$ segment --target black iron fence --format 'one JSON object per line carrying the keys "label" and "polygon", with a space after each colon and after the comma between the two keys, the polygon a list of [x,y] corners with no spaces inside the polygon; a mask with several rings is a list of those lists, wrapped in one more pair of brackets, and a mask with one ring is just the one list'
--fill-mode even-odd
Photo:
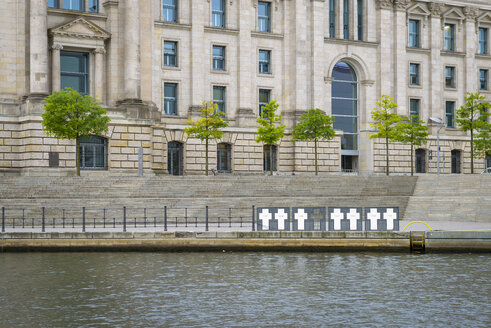
{"label": "black iron fence", "polygon": [[56,231],[78,231],[85,232],[92,229],[97,230],[106,230],[110,229],[125,232],[131,229],[136,229],[140,230],[151,229],[155,231],[167,231],[172,228],[200,228],[207,232],[211,228],[240,228],[255,231],[254,216],[254,206],[252,206],[252,220],[250,214],[250,208],[230,208],[224,209],[212,208],[208,206],[179,208],[164,206],[139,208],[122,206],[124,207],[92,208],[88,207],[70,208],[42,207],[38,208],[1,208],[1,232],[25,230]]}

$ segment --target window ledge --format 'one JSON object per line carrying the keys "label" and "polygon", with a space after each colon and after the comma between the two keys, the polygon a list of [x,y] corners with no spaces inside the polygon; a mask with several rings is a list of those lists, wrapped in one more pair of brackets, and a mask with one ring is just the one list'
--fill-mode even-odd
{"label": "window ledge", "polygon": [[209,26],[205,26],[204,29],[205,32],[217,33],[230,34],[237,35],[239,34],[239,30],[224,28]]}
{"label": "window ledge", "polygon": [[431,52],[431,49],[427,48],[423,48],[417,47],[419,48],[413,47],[406,47],[406,52],[418,52],[427,53]]}
{"label": "window ledge", "polygon": [[192,25],[188,24],[181,24],[177,22],[169,22],[159,21],[155,21],[154,24],[154,26],[164,28],[169,28],[183,30],[190,30],[192,29]]}
{"label": "window ledge", "polygon": [[409,84],[408,87],[411,88],[418,89],[422,89],[422,85],[421,84],[417,85],[413,85]]}
{"label": "window ledge", "polygon": [[80,16],[94,18],[98,18],[106,20],[107,19],[107,15],[99,13],[87,12],[83,11],[79,11],[63,9],[52,8],[48,8],[48,14],[63,15],[63,16],[68,15],[79,17]]}
{"label": "window ledge", "polygon": [[491,59],[491,54],[476,54],[475,57],[481,59],[487,59],[487,60]]}
{"label": "window ledge", "polygon": [[252,37],[260,38],[279,39],[283,39],[285,35],[281,34],[277,34],[269,32],[266,32],[252,31],[251,34]]}
{"label": "window ledge", "polygon": [[465,57],[465,53],[463,52],[451,51],[441,50],[440,52],[441,56],[446,56],[461,57]]}
{"label": "window ledge", "polygon": [[268,78],[274,78],[274,75],[270,73],[257,73],[258,78],[259,77]]}
{"label": "window ledge", "polygon": [[164,66],[166,65],[162,66],[162,69],[165,70],[180,71],[182,70],[181,67],[177,66]]}
{"label": "window ledge", "polygon": [[324,43],[329,42],[343,44],[349,44],[362,46],[377,47],[378,47],[380,43],[378,42],[373,42],[365,41],[350,39],[340,39],[334,38],[324,37]]}
{"label": "window ledge", "polygon": [[453,91],[451,92],[456,91],[457,91],[457,88],[455,87],[444,87],[444,91]]}
{"label": "window ledge", "polygon": [[227,70],[216,70],[212,69],[211,68],[210,73],[214,74],[218,74],[227,75],[229,74],[229,71]]}

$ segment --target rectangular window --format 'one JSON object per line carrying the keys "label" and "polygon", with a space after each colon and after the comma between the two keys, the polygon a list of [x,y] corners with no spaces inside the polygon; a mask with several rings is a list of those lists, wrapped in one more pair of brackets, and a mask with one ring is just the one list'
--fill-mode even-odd
{"label": "rectangular window", "polygon": [[331,38],[335,38],[335,0],[329,0],[329,37]]}
{"label": "rectangular window", "polygon": [[48,7],[51,8],[59,8],[59,5],[58,0],[48,0]]}
{"label": "rectangular window", "polygon": [[269,32],[271,31],[270,22],[270,3],[268,2],[263,2],[259,1],[258,4],[258,31],[263,32]]}
{"label": "rectangular window", "polygon": [[225,47],[223,46],[213,46],[213,70],[225,71]]}
{"label": "rectangular window", "polygon": [[[420,100],[418,99],[410,99],[410,116],[413,121],[419,120],[420,116]],[[415,116],[417,117],[414,117]]]}
{"label": "rectangular window", "polygon": [[259,89],[259,116],[262,114],[264,106],[268,104],[270,101],[270,95],[271,91],[266,89]]}
{"label": "rectangular window", "polygon": [[259,50],[259,73],[262,74],[269,74],[271,73],[270,64],[270,51],[268,50]]}
{"label": "rectangular window", "polygon": [[343,9],[343,35],[344,39],[349,39],[349,0],[344,0]]}
{"label": "rectangular window", "polygon": [[63,0],[62,5],[63,3],[63,9],[78,11],[84,11],[84,0]]}
{"label": "rectangular window", "polygon": [[409,47],[415,48],[419,48],[420,41],[420,21],[418,20],[411,20],[413,19],[409,20]]}
{"label": "rectangular window", "polygon": [[488,70],[482,69],[479,72],[479,80],[480,90],[488,90]]}
{"label": "rectangular window", "polygon": [[454,114],[455,102],[453,101],[446,101],[446,126],[452,128],[454,127]]}
{"label": "rectangular window", "polygon": [[164,66],[175,67],[177,67],[177,42],[171,41],[164,41]]}
{"label": "rectangular window", "polygon": [[217,106],[217,110],[221,112],[226,113],[225,98],[225,94],[226,92],[225,87],[219,86],[214,86],[213,89],[213,102],[218,105]]}
{"label": "rectangular window", "polygon": [[89,0],[88,3],[88,11],[90,12],[97,13],[99,12],[98,1],[99,0]]}
{"label": "rectangular window", "polygon": [[446,66],[445,69],[445,87],[448,88],[455,88],[455,69],[454,67]]}
{"label": "rectangular window", "polygon": [[163,20],[166,22],[177,22],[177,0],[163,0]]}
{"label": "rectangular window", "polygon": [[83,95],[89,94],[89,58],[87,53],[71,52],[61,51],[60,55],[61,85],[61,89],[70,87],[78,92]]}
{"label": "rectangular window", "polygon": [[479,28],[479,54],[488,54],[488,29],[486,28]]}
{"label": "rectangular window", "polygon": [[419,72],[419,64],[411,63],[410,64],[410,85],[420,85]]}
{"label": "rectangular window", "polygon": [[454,51],[455,47],[455,25],[453,24],[445,24],[444,29],[444,50],[449,51]]}
{"label": "rectangular window", "polygon": [[212,26],[221,28],[225,27],[225,0],[212,0]]}
{"label": "rectangular window", "polygon": [[164,111],[165,115],[177,115],[177,84],[175,83],[165,83],[164,86]]}
{"label": "rectangular window", "polygon": [[357,23],[358,32],[358,40],[362,41],[363,39],[363,0],[358,0],[357,4],[358,14],[358,20],[357,18],[358,24]]}

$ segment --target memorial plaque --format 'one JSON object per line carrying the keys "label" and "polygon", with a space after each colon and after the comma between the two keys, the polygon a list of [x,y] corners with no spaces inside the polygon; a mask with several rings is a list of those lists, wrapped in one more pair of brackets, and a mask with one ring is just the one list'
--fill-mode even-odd
{"label": "memorial plaque", "polygon": [[328,231],[362,231],[362,207],[328,207]]}
{"label": "memorial plaque", "polygon": [[287,207],[258,207],[256,215],[257,215],[257,231],[290,231],[290,209]]}
{"label": "memorial plaque", "polygon": [[365,207],[365,231],[399,231],[399,207]]}
{"label": "memorial plaque", "polygon": [[326,231],[326,207],[292,207],[292,231]]}

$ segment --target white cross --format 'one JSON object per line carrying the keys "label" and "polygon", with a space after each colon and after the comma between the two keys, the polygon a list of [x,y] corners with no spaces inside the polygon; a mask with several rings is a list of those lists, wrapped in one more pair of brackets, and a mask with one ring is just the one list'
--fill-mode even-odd
{"label": "white cross", "polygon": [[262,211],[259,215],[259,219],[262,220],[262,230],[269,230],[269,222],[272,218],[272,216],[268,209],[262,209]]}
{"label": "white cross", "polygon": [[298,230],[304,230],[305,228],[305,223],[304,223],[308,218],[307,213],[304,212],[304,209],[299,209],[297,213],[295,213],[295,218],[298,222],[297,226]]}
{"label": "white cross", "polygon": [[357,230],[357,222],[360,218],[360,213],[357,212],[357,210],[352,208],[348,214],[347,212],[347,218],[350,222],[350,230]]}
{"label": "white cross", "polygon": [[370,222],[370,230],[377,230],[378,224],[378,222],[377,222],[380,218],[380,213],[378,213],[376,208],[371,208],[369,213],[367,214],[367,218]]}
{"label": "white cross", "polygon": [[398,219],[397,218],[397,213],[394,212],[392,208],[388,208],[390,209],[387,209],[387,213],[386,211],[383,216],[386,221],[387,219],[387,230],[394,230],[394,220]]}
{"label": "white cross", "polygon": [[333,213],[331,213],[331,218],[334,222],[334,230],[341,230],[341,220],[344,219],[344,215],[339,208],[335,208],[337,209],[334,209]]}
{"label": "white cross", "polygon": [[285,230],[285,222],[288,218],[287,212],[286,214],[284,211],[284,209],[278,209],[278,211],[275,215],[275,219],[278,220],[278,230]]}

